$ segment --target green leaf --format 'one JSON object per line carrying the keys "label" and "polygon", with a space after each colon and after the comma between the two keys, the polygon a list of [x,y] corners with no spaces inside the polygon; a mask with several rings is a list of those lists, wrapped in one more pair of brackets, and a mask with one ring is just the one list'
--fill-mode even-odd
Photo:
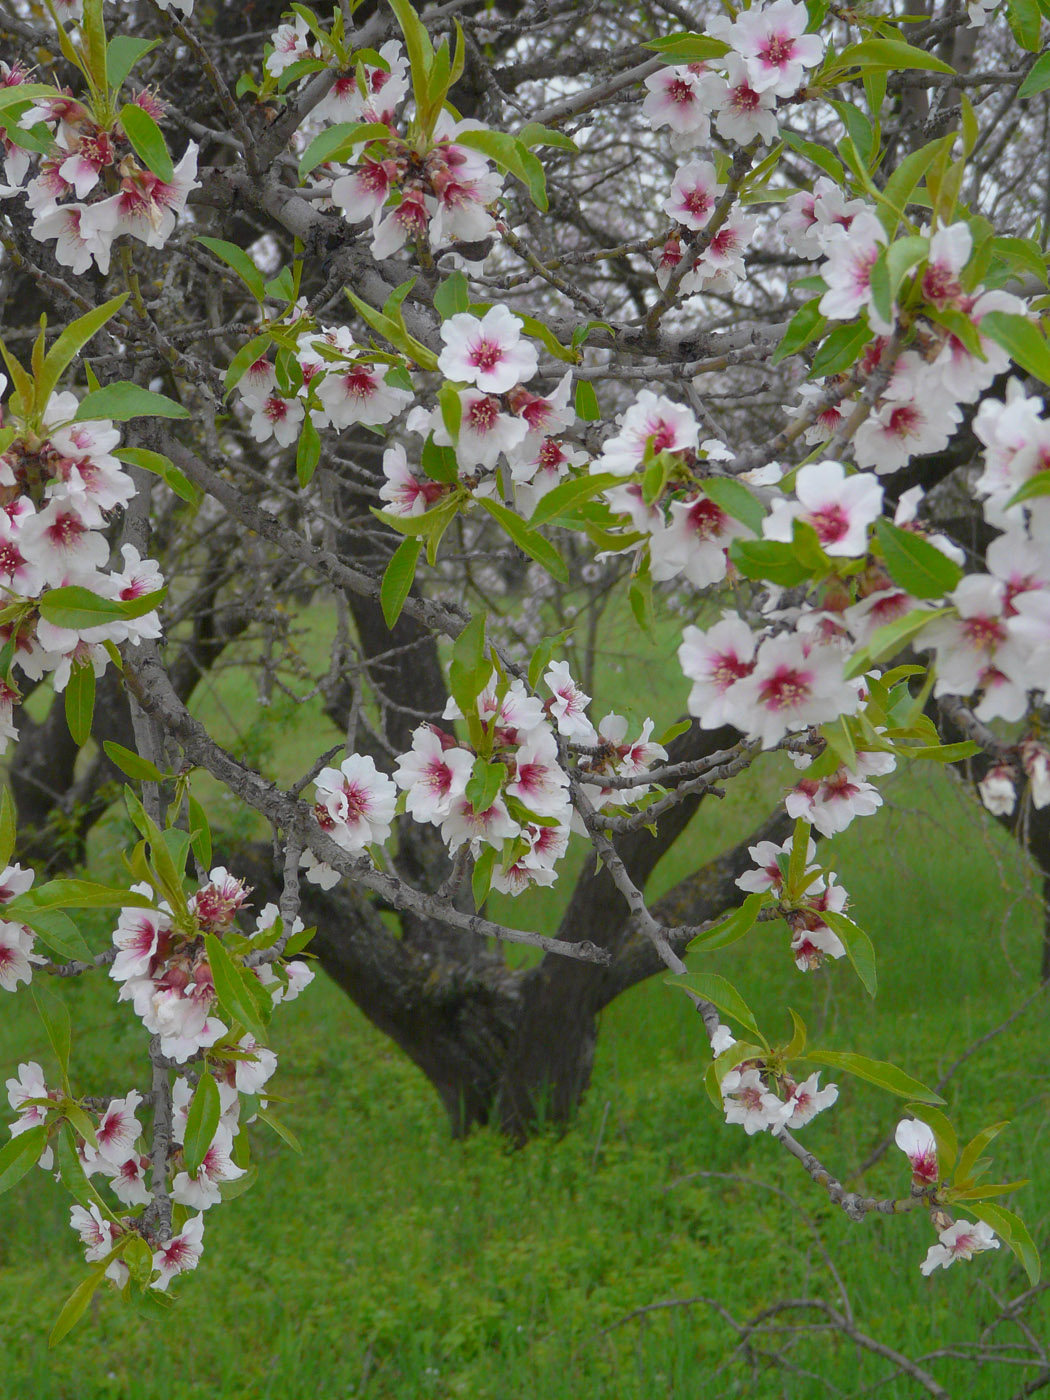
{"label": "green leaf", "polygon": [[126,1237],[121,1257],[128,1269],[132,1280],[139,1284],[146,1284],[153,1274],[153,1256],[152,1251],[144,1238],[136,1233],[129,1233]]}
{"label": "green leaf", "polygon": [[601,417],[601,410],[594,385],[589,381],[581,380],[576,383],[575,396],[575,409],[578,419],[587,422],[599,421]]}
{"label": "green leaf", "polygon": [[[879,209],[880,220],[885,212],[892,220],[892,227],[886,227],[887,235],[892,237],[898,221],[896,211],[904,212],[918,184],[934,161],[944,151],[950,152],[955,132],[948,136],[932,142],[905,157],[888,178],[882,192],[883,200]],[[885,227],[888,220],[882,219]]]}
{"label": "green leaf", "polygon": [[456,270],[441,283],[434,295],[433,302],[434,307],[443,320],[449,319],[452,315],[467,311],[470,304],[469,284],[462,271]]}
{"label": "green leaf", "polygon": [[686,951],[711,951],[729,946],[744,937],[755,924],[758,913],[766,901],[766,894],[759,892],[748,895],[742,905],[732,911],[712,928],[698,935],[688,945]]}
{"label": "green leaf", "polygon": [[972,741],[964,741],[956,743],[940,745],[940,744],[910,748],[905,751],[908,757],[943,763],[954,763],[968,758],[981,751],[979,745]]}
{"label": "green leaf", "polygon": [[941,598],[957,586],[963,574],[961,567],[922,537],[897,526],[881,516],[875,523],[875,533],[881,547],[887,571],[894,582],[912,596],[923,599]]}
{"label": "green leaf", "polygon": [[90,661],[73,665],[64,693],[65,717],[70,734],[77,746],[82,747],[90,737],[95,698],[96,680],[93,665]]}
{"label": "green leaf", "polygon": [[174,166],[163,135],[154,118],[140,106],[130,103],[121,108],[118,119],[133,149],[141,161],[164,183],[171,183],[174,178]]}
{"label": "green leaf", "polygon": [[874,947],[866,932],[846,916],[828,909],[821,911],[819,916],[839,938],[846,950],[847,955],[863,986],[871,997],[875,997],[877,990],[877,977]]}
{"label": "green leaf", "polygon": [[981,317],[980,332],[1003,348],[1020,367],[1044,383],[1050,383],[1050,348],[1041,330],[1024,316],[1001,311],[992,311]]}
{"label": "green leaf", "polygon": [[967,1144],[960,1156],[954,1179],[956,1184],[963,1185],[970,1182],[971,1175],[985,1150],[996,1137],[1009,1125],[1009,1121],[1001,1121],[982,1130]]}
{"label": "green leaf", "polygon": [[700,485],[705,495],[728,515],[746,526],[756,534],[760,536],[765,512],[762,504],[744,483],[728,477],[707,477],[700,480]]}
{"label": "green leaf", "polygon": [[268,1109],[257,1108],[256,1117],[267,1125],[295,1152],[302,1155],[302,1148],[296,1135]]}
{"label": "green leaf", "polygon": [[901,70],[917,70],[953,74],[955,70],[941,59],[905,42],[881,37],[873,37],[846,48],[831,60],[831,66],[837,71],[847,68]]}
{"label": "green leaf", "polygon": [[75,1327],[86,1311],[95,1293],[105,1277],[105,1271],[109,1264],[112,1254],[100,1263],[78,1284],[61,1309],[51,1332],[49,1340],[49,1348],[53,1348]]}
{"label": "green leaf", "polygon": [[534,530],[608,489],[622,483],[623,478],[610,473],[595,475],[574,477],[561,482],[540,500],[528,522],[528,529]]}
{"label": "green leaf", "polygon": [[90,340],[123,306],[129,294],[125,292],[111,299],[69,324],[58,337],[45,358],[42,372],[36,376],[38,404],[42,407],[46,404],[66,369]]}
{"label": "green leaf", "polygon": [[845,671],[845,679],[852,679],[863,674],[880,661],[897,653],[931,622],[947,615],[950,610],[946,608],[934,609],[916,609],[876,629],[865,648],[851,660]]}
{"label": "green leaf", "polygon": [[82,586],[72,585],[48,591],[42,596],[38,604],[41,617],[57,626],[79,631],[109,624],[116,619],[127,619],[142,616],[156,607],[165,595],[165,589],[127,601],[119,601],[103,597]]}
{"label": "green leaf", "polygon": [[845,177],[843,167],[830,151],[819,145],[806,139],[794,132],[781,128],[778,136],[788,147],[803,155],[827,174],[839,185],[843,184]]}
{"label": "green leaf", "polygon": [[165,455],[145,449],[124,447],[115,450],[114,454],[122,461],[138,466],[159,476],[174,494],[189,504],[198,505],[203,496],[202,490],[193,483]]}
{"label": "green leaf", "polygon": [[987,1224],[1003,1239],[1022,1265],[1033,1287],[1038,1284],[1041,1274],[1041,1262],[1039,1253],[1024,1222],[1018,1215],[1004,1207],[985,1201],[968,1201],[967,1206],[968,1211]]}
{"label": "green leaf", "polygon": [[198,799],[189,794],[188,801],[190,821],[192,834],[191,845],[197,859],[205,870],[210,869],[212,860],[212,843],[210,825],[206,814]]}
{"label": "green leaf", "polygon": [[106,755],[126,776],[138,781],[165,782],[165,774],[151,761],[132,751],[112,741],[103,741],[103,748]]}
{"label": "green leaf", "polygon": [[422,449],[420,463],[426,475],[431,479],[443,484],[453,484],[459,481],[459,468],[454,448],[450,446],[440,446],[433,440],[433,435],[429,435]]}
{"label": "green leaf", "polygon": [[252,365],[265,356],[272,342],[272,336],[265,332],[252,338],[236,352],[224,376],[224,398],[228,398],[230,394]]}
{"label": "green leaf", "polygon": [[528,122],[515,136],[525,147],[546,146],[577,152],[579,148],[575,141],[563,132],[547,127],[535,122]]}
{"label": "green leaf", "polygon": [[439,405],[443,425],[452,443],[458,442],[462,418],[463,405],[459,393],[450,382],[446,381],[441,385],[438,393]]}
{"label": "green leaf", "polygon": [[33,999],[60,1068],[63,1080],[68,1082],[68,1071],[71,1047],[71,1024],[68,1010],[64,1002],[37,979],[31,986]]}
{"label": "green leaf", "polygon": [[198,236],[197,241],[201,243],[219,259],[231,268],[247,287],[255,299],[261,304],[265,298],[264,278],[251,257],[238,245],[228,241],[212,237]]}
{"label": "green leaf", "polygon": [[808,301],[795,312],[787,326],[785,333],[772,358],[772,363],[776,364],[788,356],[795,353],[821,335],[827,324],[826,318],[819,311],[819,296]]}
{"label": "green leaf", "polygon": [[160,39],[147,40],[119,34],[110,40],[107,49],[107,75],[110,86],[114,91],[118,90],[137,62],[160,44]]}
{"label": "green leaf", "polygon": [[456,142],[480,151],[501,169],[512,174],[528,188],[533,201],[542,212],[548,208],[543,168],[536,156],[518,139],[506,133],[484,129],[458,132]]}
{"label": "green leaf", "polygon": [[681,32],[643,43],[643,47],[655,50],[670,65],[682,65],[722,57],[728,50],[728,44],[703,34],[691,32]]}
{"label": "green leaf", "polygon": [[46,1147],[49,1133],[48,1125],[40,1124],[25,1131],[0,1148],[0,1195],[9,1190],[30,1171]]}
{"label": "green leaf", "polygon": [[815,354],[808,377],[812,380],[840,373],[854,365],[864,348],[873,337],[873,333],[864,319],[839,326],[828,335]]}
{"label": "green leaf", "polygon": [[27,924],[44,944],[66,961],[80,961],[90,963],[92,956],[91,951],[73,920],[61,910],[53,909],[20,914],[20,922]]}
{"label": "green leaf", "polygon": [[478,503],[498,522],[513,541],[523,552],[540,564],[553,577],[564,583],[568,583],[569,578],[567,566],[555,547],[535,530],[531,529],[518,515],[492,499],[478,497]]}
{"label": "green leaf", "polygon": [[261,1017],[255,991],[248,984],[249,978],[257,982],[252,973],[236,964],[215,934],[207,933],[205,937],[206,954],[211,968],[217,999],[227,1014],[252,1033],[256,1040],[263,1044],[266,1038],[266,1029]]}
{"label": "green leaf", "polygon": [[387,627],[392,630],[396,624],[411,588],[423,542],[418,538],[405,538],[392,556],[384,573],[381,587],[380,600]]}
{"label": "green leaf", "polygon": [[297,477],[301,488],[305,488],[309,483],[320,460],[321,450],[321,439],[311,414],[307,412],[303,422],[297,447],[296,462]]}
{"label": "green leaf", "polygon": [[224,1203],[234,1199],[244,1194],[254,1186],[258,1177],[258,1167],[252,1164],[245,1170],[243,1175],[233,1180],[221,1181],[219,1187],[221,1199]]}
{"label": "green leaf", "polygon": [[1026,76],[1016,94],[1018,98],[1026,98],[1037,94],[1050,88],[1050,53],[1045,53],[1039,57]]}
{"label": "green leaf", "polygon": [[872,269],[871,276],[871,288],[874,306],[879,315],[886,321],[892,320],[893,305],[902,282],[908,272],[927,257],[930,243],[925,237],[914,235],[897,240],[882,249]]}
{"label": "green leaf", "polygon": [[170,419],[186,419],[190,417],[189,410],[168,397],[126,381],[121,381],[108,384],[88,394],[81,402],[75,415],[75,421],[106,419],[123,422],[140,417],[160,417]]}
{"label": "green leaf", "polygon": [[298,175],[300,182],[319,165],[330,162],[342,163],[349,157],[355,157],[357,148],[374,139],[389,138],[392,134],[389,127],[380,123],[353,122],[337,124],[326,128],[310,141],[300,160]]}
{"label": "green leaf", "polygon": [[810,570],[797,559],[793,545],[784,542],[760,540],[747,540],[736,538],[731,542],[729,556],[741,574],[748,578],[763,579],[785,586],[791,587],[810,577]]}
{"label": "green leaf", "polygon": [[1007,0],[1007,16],[1011,31],[1019,45],[1028,52],[1036,52],[1040,45],[1041,16],[1037,0]]}
{"label": "green leaf", "polygon": [[495,847],[487,846],[475,861],[471,875],[471,886],[475,909],[481,909],[490,891],[492,876],[499,853]]}
{"label": "green leaf", "polygon": [[[100,1205],[100,1214],[104,1216],[111,1214],[85,1175],[77,1150],[73,1120],[74,1116],[71,1107],[66,1109],[67,1121],[60,1129],[55,1147],[55,1164],[63,1186],[83,1208],[89,1209],[92,1204]],[[92,1146],[97,1146],[97,1140],[92,1127]],[[78,1111],[80,1117],[86,1118],[82,1111]]]}
{"label": "green leaf", "polygon": [[479,756],[474,763],[471,777],[466,784],[464,795],[477,814],[485,813],[492,807],[509,772],[503,763],[491,762]]}
{"label": "green leaf", "polygon": [[201,1074],[188,1109],[183,1150],[186,1170],[192,1178],[198,1172],[212,1143],[221,1118],[221,1106],[219,1090],[215,1080],[209,1070],[204,1070]]}
{"label": "green leaf", "polygon": [[924,1103],[943,1104],[944,1100],[921,1083],[892,1064],[849,1052],[811,1051],[805,1056],[808,1060],[842,1070],[901,1097],[917,1099]]}
{"label": "green leaf", "polygon": [[734,986],[719,974],[694,972],[664,979],[666,985],[679,988],[715,1005],[718,1009],[736,1020],[757,1036],[759,1032],[753,1013]]}
{"label": "green leaf", "polygon": [[9,787],[5,784],[0,792],[0,868],[6,867],[9,863],[14,850],[17,829],[15,808]]}
{"label": "green leaf", "polygon": [[17,897],[5,906],[6,917],[27,923],[34,911],[61,908],[115,908],[132,907],[155,908],[153,900],[137,892],[76,879],[57,879]]}

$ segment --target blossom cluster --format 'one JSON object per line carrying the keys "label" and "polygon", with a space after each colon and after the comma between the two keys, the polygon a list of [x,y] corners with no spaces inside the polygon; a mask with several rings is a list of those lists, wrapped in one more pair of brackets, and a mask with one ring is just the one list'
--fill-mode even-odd
{"label": "blossom cluster", "polygon": [[[107,645],[158,638],[161,630],[156,611],[85,626],[60,625],[39,614],[40,598],[51,589],[76,586],[106,600],[131,604],[158,591],[164,584],[156,562],[142,558],[134,545],[122,545],[122,568],[107,572],[111,549],[104,533],[111,511],[129,504],[136,487],[113,453],[120,440],[120,431],[107,420],[76,421],[78,399],[70,392],[53,393],[34,426],[15,415],[9,416],[0,458],[0,585],[6,602],[0,636],[11,648],[12,665],[32,682],[49,673],[56,692],[65,689],[74,668],[90,666],[98,677],[109,663]],[[18,734],[11,719],[20,695],[11,669],[0,680],[0,752]],[[8,381],[0,375],[0,393]]]}
{"label": "blossom cluster", "polygon": [[[481,122],[455,119],[442,109],[430,133],[410,140],[406,122],[398,129],[399,111],[410,90],[407,59],[398,41],[389,41],[379,49],[380,64],[362,61],[338,74],[328,94],[313,110],[309,126],[301,129],[300,139],[331,124],[359,124],[370,129],[349,140],[350,158],[327,162],[321,167],[330,201],[351,224],[371,221],[371,251],[376,258],[387,258],[410,242],[434,250],[478,243],[496,230],[496,219],[491,209],[502,192],[503,179],[481,152],[456,139],[465,133],[486,130]],[[280,77],[290,66],[318,53],[314,38],[300,15],[291,24],[282,24],[272,37],[273,49],[265,64],[271,77]]]}
{"label": "blossom cluster", "polygon": [[[947,1268],[957,1260],[968,1260],[976,1253],[999,1248],[999,1241],[986,1222],[957,1221],[940,1227],[938,1243],[930,1247],[919,1269],[926,1277],[939,1267]],[[937,1187],[940,1175],[935,1134],[926,1123],[915,1119],[905,1119],[898,1123],[895,1134],[895,1143],[907,1157],[912,1170],[912,1189],[917,1192],[930,1191]]]}
{"label": "blossom cluster", "polygon": [[[595,729],[586,712],[590,699],[573,681],[566,662],[552,662],[543,678],[551,697],[545,701],[529,694],[522,681],[490,682],[477,695],[473,710],[485,740],[485,756],[438,725],[422,724],[414,731],[411,750],[399,757],[392,778],[379,771],[369,756],[352,754],[337,769],[323,768],[316,780],[315,816],[321,829],[351,855],[387,840],[401,791],[404,809],[415,821],[437,826],[452,856],[465,847],[476,861],[487,846],[499,854],[490,879],[494,889],[515,896],[533,885],[548,886],[554,883],[556,862],[565,854],[574,818],[564,746],[580,751],[581,793],[598,810],[618,809],[639,800],[651,789],[643,776],[653,764],[668,757],[664,748],[651,740],[653,721],[647,718],[637,741],[627,741],[627,722],[621,715],[607,714]],[[336,872],[308,852],[303,858],[309,880],[329,888],[338,878]],[[464,720],[464,714],[453,698],[444,711],[445,720]],[[607,780],[640,779],[624,787]],[[486,774],[496,775],[490,787]]]}
{"label": "blossom cluster", "polygon": [[[756,142],[771,143],[777,138],[777,99],[791,99],[805,84],[807,71],[821,62],[825,45],[820,35],[804,33],[810,21],[805,6],[789,0],[775,0],[769,5],[754,5],[730,19],[724,16],[709,16],[705,25],[708,36],[727,45],[722,57],[664,69],[648,77],[643,113],[657,129],[668,125],[675,148],[686,151],[707,145],[713,129],[723,140],[746,148]],[[692,242],[707,227],[726,188],[711,160],[694,159],[678,169],[663,208],[678,226],[662,247],[657,266],[658,281],[665,287],[686,256],[692,263],[678,281],[680,293],[729,292],[744,275],[743,253],[757,226],[757,219],[738,210],[725,213],[712,233]]]}
{"label": "blossom cluster", "polygon": [[[40,243],[54,241],[55,260],[79,276],[94,264],[103,275],[109,271],[113,242],[124,234],[152,248],[161,248],[170,236],[191,190],[196,188],[198,146],[190,140],[170,179],[165,181],[139,161],[118,117],[102,124],[89,103],[62,91],[35,98],[18,123],[20,130],[46,136],[45,151],[29,150],[2,135],[5,183],[0,184],[0,200],[24,196],[33,221],[29,231]],[[164,107],[153,94],[142,90],[130,102],[155,121],[163,117]],[[6,87],[27,83],[29,75],[18,65],[0,64],[0,84]]]}
{"label": "blossom cluster", "polygon": [[[159,1053],[177,1067],[171,1088],[171,1143],[166,1174],[158,1184],[156,1167],[149,1188],[145,1179],[152,1162],[143,1149],[144,1131],[135,1111],[148,1101],[134,1089],[92,1115],[93,1141],[77,1128],[77,1154],[86,1177],[102,1177],[121,1209],[117,1214],[102,1197],[71,1209],[71,1224],[81,1237],[89,1263],[114,1255],[105,1273],[120,1288],[129,1280],[128,1266],[120,1256],[121,1241],[132,1232],[154,1247],[150,1287],[163,1291],[177,1274],[196,1267],[202,1251],[203,1212],[222,1200],[222,1186],[243,1177],[246,1168],[234,1161],[234,1140],[241,1131],[242,1100],[256,1101],[277,1067],[277,1056],[242,1028],[232,1031],[215,1015],[215,982],[204,939],[208,933],[225,940],[236,934],[235,917],[247,900],[249,889],[219,866],[188,900],[181,917],[163,900],[157,906],[123,908],[112,937],[116,953],[109,974],[120,985],[119,1001],[131,1001],[145,1028],[158,1038]],[[28,1061],[7,1084],[8,1099],[17,1116],[10,1129],[13,1137],[53,1121],[48,1110],[64,1101],[62,1091],[47,1087],[41,1066]],[[217,1088],[219,1119],[194,1171],[184,1159],[189,1113],[199,1072],[187,1066],[202,1059]],[[272,1005],[293,999],[314,976],[304,962],[291,960],[242,968]],[[161,1194],[181,1211],[182,1227],[165,1235],[145,1211]],[[259,911],[252,942],[260,947],[277,932],[278,909],[272,904]],[[13,866],[1,877],[10,893],[24,893],[33,876]],[[38,1164],[48,1170],[55,1164],[51,1143],[45,1145]],[[133,891],[152,897],[152,886],[140,883]],[[303,929],[298,919],[290,933]]]}

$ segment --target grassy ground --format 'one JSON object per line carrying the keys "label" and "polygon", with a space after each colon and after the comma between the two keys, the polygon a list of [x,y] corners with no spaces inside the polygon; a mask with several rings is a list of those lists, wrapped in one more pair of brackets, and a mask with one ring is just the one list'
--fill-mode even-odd
{"label": "grassy ground", "polygon": [[[910,1355],[961,1348],[1023,1283],[1005,1249],[926,1281],[917,1268],[934,1236],[918,1216],[852,1225],[829,1207],[773,1141],[722,1126],[701,1087],[707,1057],[686,999],[655,982],[635,990],[606,1013],[592,1087],[575,1130],[513,1153],[491,1132],[457,1144],[427,1083],[334,989],[321,980],[274,1021],[284,1116],[305,1143],[300,1159],[262,1129],[253,1139],[261,1177],[249,1195],[208,1213],[203,1266],[185,1279],[168,1336],[125,1314],[117,1298],[101,1293],[83,1326],[50,1355],[46,1336],[60,1304],[84,1273],[65,1198],[40,1171],[0,1200],[0,1396],[31,1400],[325,1400],[471,1396],[473,1400],[626,1399],[856,1395],[888,1373],[888,1362],[836,1335],[816,1329],[779,1342],[799,1371],[779,1374],[734,1355],[735,1326],[782,1299],[822,1298],[840,1307],[844,1287],[860,1331]],[[823,1045],[891,1058],[930,1083],[1037,987],[1039,918],[1019,855],[943,775],[906,775],[887,785],[887,810],[855,825],[840,844],[840,874],[879,950],[881,991],[874,1008],[844,966],[803,978],[792,966],[783,927],[770,925],[708,964],[736,982],[774,1035],[786,1029],[792,1005]],[[1047,1238],[1045,1006],[1039,999],[1006,1035],[989,1040],[953,1077],[947,1096],[965,1134],[1006,1116],[1015,1121],[995,1149],[1002,1178],[1031,1177],[1015,1200],[1037,1237]],[[85,1092],[119,1091],[141,1079],[140,1040],[106,980],[64,987],[75,1014],[74,1076]],[[847,1179],[897,1121],[893,1100],[841,1078],[841,1103],[805,1130],[805,1141]],[[742,834],[767,798],[761,784],[744,799],[702,814],[654,879],[665,887],[700,857]],[[1017,1366],[981,1370],[953,1356],[927,1363],[952,1396],[1009,1397],[1026,1378]],[[27,997],[4,998],[0,1066],[49,1055]],[[234,738],[251,709],[244,680],[232,673],[209,701]],[[903,1195],[908,1178],[894,1149],[865,1175],[865,1189]],[[602,683],[613,699],[641,699],[651,674],[637,660]],[[327,742],[316,728],[281,754],[291,777]],[[538,901],[514,906],[514,920],[549,927],[556,914]],[[893,1398],[922,1394],[913,1380],[897,1380],[877,1392]],[[1045,1337],[1047,1320],[1041,1297],[1026,1313],[1027,1326]],[[1021,1333],[1007,1326],[991,1340],[1017,1344]]]}

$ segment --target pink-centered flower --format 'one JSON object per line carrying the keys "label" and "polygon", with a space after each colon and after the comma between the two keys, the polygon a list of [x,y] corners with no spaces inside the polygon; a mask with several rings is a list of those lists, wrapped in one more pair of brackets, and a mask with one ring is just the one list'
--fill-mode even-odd
{"label": "pink-centered flower", "polygon": [[925,1260],[920,1266],[921,1271],[926,1277],[939,1267],[947,1268],[958,1259],[968,1260],[976,1253],[999,1248],[1000,1242],[987,1224],[983,1222],[958,1221],[939,1234],[939,1243],[930,1247]]}
{"label": "pink-centered flower", "polygon": [[769,91],[780,96],[792,96],[802,84],[806,69],[816,66],[824,54],[824,41],[816,34],[804,34],[809,19],[806,7],[791,0],[775,0],[767,6],[756,5],[740,12],[727,35],[735,51],[743,58],[751,85],[758,92]]}
{"label": "pink-centered flower", "polygon": [[438,824],[448,815],[455,800],[462,795],[470,778],[475,760],[474,755],[452,744],[445,744],[443,735],[425,723],[414,730],[410,752],[399,757],[393,776],[395,783],[406,792],[406,810],[417,821]]}
{"label": "pink-centered flower", "polygon": [[494,305],[480,319],[465,312],[455,314],[441,325],[440,335],[446,345],[438,359],[438,368],[450,380],[472,384],[488,394],[505,393],[516,384],[529,381],[536,372],[539,354],[533,344],[522,339],[521,322],[503,305]]}
{"label": "pink-centered flower", "polygon": [[897,1146],[907,1157],[911,1166],[913,1184],[920,1187],[936,1185],[939,1180],[939,1170],[936,1139],[928,1125],[920,1120],[904,1119],[898,1123],[894,1139]]}
{"label": "pink-centered flower", "polygon": [[855,712],[860,704],[859,687],[842,679],[843,655],[836,647],[808,646],[792,635],[766,638],[761,644],[753,671],[740,681],[733,695],[734,704],[730,722],[750,736],[761,739],[764,748],[773,747],[786,733]]}
{"label": "pink-centered flower", "polygon": [[665,212],[683,226],[695,231],[703,229],[710,220],[719,199],[726,187],[718,182],[714,165],[710,161],[696,160],[680,168],[675,175],[670,194],[662,206]]}
{"label": "pink-centered flower", "polygon": [[353,854],[371,844],[385,842],[390,834],[390,822],[393,818],[397,792],[394,781],[378,771],[372,757],[352,753],[337,769],[323,768],[316,778],[317,800],[315,813],[322,828],[342,848]]}
{"label": "pink-centered flower", "polygon": [[686,626],[677,655],[684,674],[694,682],[687,704],[688,713],[699,719],[702,728],[718,728],[732,720],[735,709],[734,688],[754,670],[757,639],[744,620],[728,612],[719,623],[704,631],[694,626]]}
{"label": "pink-centered flower", "polygon": [[165,1291],[173,1278],[179,1274],[196,1268],[203,1251],[202,1240],[204,1224],[203,1214],[198,1214],[187,1221],[180,1232],[162,1245],[153,1255],[153,1267],[161,1276],[150,1285],[157,1290]]}
{"label": "pink-centered flower", "polygon": [[794,522],[797,518],[813,527],[824,550],[830,556],[859,557],[867,553],[869,528],[882,513],[883,488],[869,473],[858,473],[848,476],[844,467],[838,462],[828,460],[808,464],[799,469],[795,481],[795,501],[779,498],[773,500],[771,514],[763,520],[763,536],[768,539],[791,542]]}

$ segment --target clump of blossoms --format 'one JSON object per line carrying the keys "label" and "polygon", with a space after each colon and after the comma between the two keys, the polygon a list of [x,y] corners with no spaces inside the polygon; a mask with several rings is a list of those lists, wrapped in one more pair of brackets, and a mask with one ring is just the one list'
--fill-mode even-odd
{"label": "clump of blossoms", "polygon": [[[163,1293],[177,1275],[195,1268],[202,1252],[203,1213],[223,1200],[223,1187],[244,1177],[249,1156],[241,1125],[266,1106],[265,1089],[277,1066],[277,1056],[241,1025],[230,1028],[218,1016],[214,960],[221,956],[228,1000],[230,970],[242,989],[254,986],[262,1023],[272,1006],[295,997],[314,975],[303,962],[280,956],[288,938],[303,931],[300,920],[284,931],[275,904],[261,910],[250,938],[240,933],[234,920],[247,903],[249,888],[220,866],[174,911],[146,882],[132,888],[142,902],[122,909],[112,938],[116,955],[109,971],[156,1041],[165,1080],[145,1095],[135,1090],[100,1103],[93,1099],[72,1118],[66,1111],[68,1091],[47,1085],[41,1065],[27,1061],[7,1083],[9,1105],[18,1114],[10,1129],[13,1138],[43,1128],[38,1165],[51,1169],[60,1133],[71,1130],[80,1171],[91,1182],[90,1200],[71,1209],[71,1225],[80,1236],[88,1263],[108,1261],[104,1276],[123,1289],[133,1273],[149,1289]],[[144,1129],[138,1112],[161,1109],[170,1122],[162,1150]],[[13,867],[1,877],[20,894],[28,885],[25,873]]]}
{"label": "clump of blossoms", "polygon": [[[777,138],[777,102],[790,99],[806,84],[807,72],[821,63],[825,45],[820,35],[804,33],[810,21],[805,6],[789,0],[776,0],[770,5],[754,5],[731,20],[721,16],[708,17],[706,33],[726,46],[722,56],[661,70],[647,78],[643,113],[657,130],[667,125],[674,148],[685,152],[710,144],[712,128],[723,141],[749,148],[754,142],[771,143]],[[660,250],[656,274],[663,289],[675,274],[679,293],[730,293],[744,275],[744,253],[757,226],[757,219],[719,204],[727,188],[711,160],[691,159],[677,171],[663,209],[677,224]],[[708,231],[717,208],[720,216]]]}
{"label": "clump of blossoms", "polygon": [[[399,757],[391,780],[377,769],[372,758],[354,753],[337,769],[326,768],[317,776],[314,814],[320,828],[351,855],[388,838],[400,788],[402,810],[417,821],[438,827],[452,857],[467,850],[475,862],[489,851],[492,889],[515,895],[534,885],[549,886],[556,880],[556,863],[565,853],[574,819],[565,752],[579,754],[583,793],[600,809],[620,808],[640,800],[650,789],[643,777],[653,764],[667,757],[665,748],[651,740],[653,720],[646,720],[638,740],[627,741],[625,719],[610,713],[595,728],[586,713],[590,699],[573,681],[566,662],[551,662],[542,680],[551,697],[545,701],[529,693],[522,681],[490,679],[477,695],[467,714],[450,698],[443,719],[465,721],[472,738],[464,741],[436,724],[422,724],[414,731],[411,750]],[[335,871],[308,852],[303,857],[308,880],[330,888],[338,878]],[[631,779],[630,784],[611,786],[601,779]]]}
{"label": "clump of blossoms", "polygon": [[[125,234],[152,248],[161,248],[170,236],[191,190],[196,188],[198,146],[191,140],[166,180],[145,165],[137,155],[119,115],[100,122],[91,103],[77,99],[70,91],[35,98],[18,123],[20,130],[47,135],[46,151],[27,150],[4,137],[5,184],[0,186],[0,199],[11,200],[24,196],[32,221],[30,232],[38,241],[52,243],[55,259],[79,276],[93,265],[103,274],[109,272],[113,242]],[[129,107],[145,114],[153,125],[164,116],[164,106],[151,92],[134,92]],[[3,86],[19,85],[30,81],[24,69],[4,65]]]}
{"label": "clump of blossoms", "polygon": [[[469,144],[469,133],[487,131],[480,121],[454,119],[447,110],[437,110],[424,121],[408,120],[402,109],[410,88],[407,61],[400,44],[391,40],[379,50],[380,63],[357,61],[339,73],[329,93],[314,110],[309,130],[318,131],[330,124],[360,124],[368,129],[348,138],[338,154],[314,170],[313,179],[324,178],[323,190],[350,224],[371,221],[371,251],[376,258],[388,258],[408,244],[431,252],[461,245],[468,261],[478,245],[497,229],[492,208],[502,192],[503,178],[480,150]],[[293,64],[315,54],[313,37],[300,16],[291,25],[282,25],[273,35],[273,50],[265,65],[270,77],[279,77]]]}
{"label": "clump of blossoms", "polygon": [[[164,583],[156,562],[142,558],[135,546],[122,545],[119,566],[110,567],[111,548],[104,533],[114,512],[126,506],[135,494],[135,485],[114,454],[121,432],[108,420],[77,421],[78,398],[70,392],[54,392],[39,412],[9,407],[0,436],[0,633],[7,661],[0,683],[0,752],[17,733],[11,718],[20,697],[17,672],[34,682],[49,674],[55,691],[63,691],[74,674],[85,667],[100,676],[109,663],[108,645],[155,639],[162,634],[158,614],[142,604],[159,596]],[[49,608],[48,593],[68,589],[82,590],[104,602],[113,617],[96,625],[82,625],[61,609]],[[0,375],[0,393],[7,379]]]}

